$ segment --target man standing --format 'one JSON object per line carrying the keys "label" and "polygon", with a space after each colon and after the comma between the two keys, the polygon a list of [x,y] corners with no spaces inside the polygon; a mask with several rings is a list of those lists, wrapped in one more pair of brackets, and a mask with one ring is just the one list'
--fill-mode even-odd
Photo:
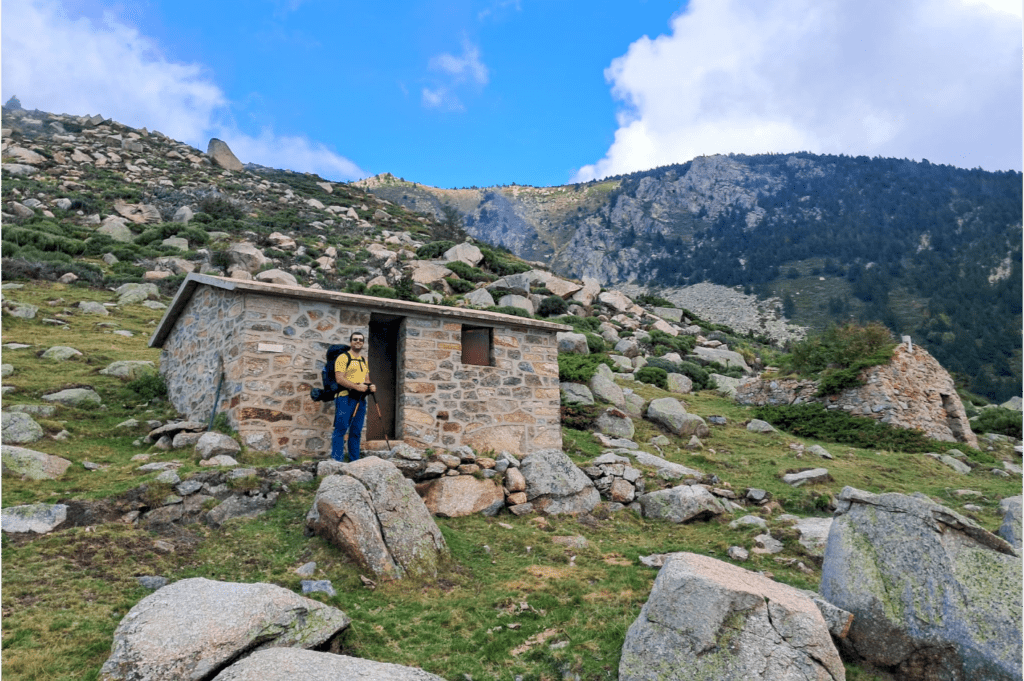
{"label": "man standing", "polygon": [[369,372],[367,363],[362,354],[365,343],[365,336],[360,332],[353,332],[350,337],[350,349],[337,357],[335,364],[335,380],[342,388],[335,400],[335,416],[331,456],[334,461],[343,461],[345,437],[348,433],[348,461],[357,461],[360,457],[360,447],[361,435],[367,409],[366,398],[368,394],[376,391],[376,387],[369,382]]}

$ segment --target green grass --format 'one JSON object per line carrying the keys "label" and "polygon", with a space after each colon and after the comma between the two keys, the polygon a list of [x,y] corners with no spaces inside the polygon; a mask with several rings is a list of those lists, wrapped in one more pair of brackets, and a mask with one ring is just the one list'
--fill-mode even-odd
{"label": "green grass", "polygon": [[[358,566],[321,538],[304,536],[304,520],[318,483],[291,485],[272,510],[256,519],[232,521],[219,530],[192,524],[165,536],[118,523],[70,529],[39,537],[3,536],[2,671],[5,679],[96,679],[110,651],[114,629],[130,608],[149,593],[135,581],[140,575],[272,583],[299,592],[301,579],[293,570],[311,560],[317,563],[316,579],[330,579],[338,595],[312,597],[343,609],[354,621],[342,640],[343,652],[386,662],[419,666],[446,679],[559,679],[568,670],[585,679],[616,678],[623,637],[648,596],[657,571],[639,564],[640,555],[688,550],[728,561],[726,550],[734,544],[750,548],[759,529],[729,529],[729,518],[679,525],[644,519],[628,509],[612,514],[601,507],[586,518],[513,516],[436,519],[452,554],[436,581],[379,582],[375,590],[363,587]],[[200,469],[189,450],[162,452],[132,444],[147,431],[145,424],[121,434],[114,426],[129,418],[167,420],[175,415],[165,402],[145,402],[120,380],[97,373],[111,362],[128,357],[158,361],[160,352],[145,345],[162,312],[135,305],[114,310],[109,318],[80,315],[74,306],[79,300],[114,301],[112,291],[34,282],[23,289],[3,291],[6,298],[40,306],[35,321],[3,317],[3,342],[30,343],[32,348],[4,351],[3,360],[16,368],[3,384],[17,389],[4,397],[5,404],[40,403],[42,395],[68,385],[91,385],[103,397],[105,409],[62,410],[42,422],[50,434],[65,428],[72,436],[65,442],[45,439],[27,446],[74,461],[60,481],[33,482],[4,478],[2,505],[106,498],[152,482],[157,474],[140,475],[131,456],[150,451],[153,461],[180,460],[182,480]],[[635,440],[647,451],[714,476],[741,495],[749,486],[768,490],[783,511],[805,515],[823,515],[819,504],[848,485],[873,492],[922,492],[994,530],[1002,523],[998,500],[1019,493],[1020,479],[987,475],[984,466],[965,478],[926,456],[844,445],[782,433],[758,435],[744,429],[754,412],[708,390],[679,397],[647,383],[619,381],[647,400],[674,395],[694,414],[725,416],[727,425],[712,425],[703,449],[691,451],[675,436],[660,451],[648,443],[663,430],[637,418]],[[754,555],[741,565],[801,588],[818,588],[819,566],[780,524],[771,523],[773,534],[785,542],[784,558],[801,560],[813,570],[810,576],[769,556]],[[589,431],[563,430],[563,450],[580,465],[603,451]],[[819,466],[828,467],[832,481],[794,489],[780,481],[786,471]],[[85,353],[63,364],[41,359],[36,353],[53,345],[70,345]],[[267,466],[285,463],[276,454],[241,453],[244,465]],[[828,462],[789,447],[821,444],[836,457]],[[583,535],[588,547],[572,551],[552,541],[562,535]],[[647,491],[672,486],[650,469],[642,470]],[[1015,462],[1009,443],[984,455]],[[877,678],[856,665],[848,665],[849,678]],[[70,327],[65,332],[43,322],[60,314]],[[952,492],[967,486],[982,496],[958,498]],[[107,466],[102,472],[83,469],[84,459]],[[132,330],[132,339],[109,333],[116,328]],[[965,503],[978,504],[982,511],[964,511]],[[564,641],[568,646],[552,650],[549,644]]]}

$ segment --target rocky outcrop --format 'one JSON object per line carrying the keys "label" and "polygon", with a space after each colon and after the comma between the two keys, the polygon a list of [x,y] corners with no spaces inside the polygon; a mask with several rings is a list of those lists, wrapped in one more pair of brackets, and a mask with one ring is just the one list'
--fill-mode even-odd
{"label": "rocky outcrop", "polygon": [[214,164],[226,170],[234,171],[238,172],[244,169],[243,165],[233,153],[228,145],[220,139],[212,138],[208,145],[207,154]]}
{"label": "rocky outcrop", "polygon": [[826,622],[812,600],[799,591],[763,576],[708,557],[690,553],[677,553],[667,557],[641,613],[627,631],[618,670],[621,681],[704,679],[747,681],[758,678],[767,681],[838,681],[846,679],[844,666],[832,642]]}
{"label": "rocky outcrop", "polygon": [[1021,560],[1008,543],[957,513],[920,495],[873,494],[847,487],[839,494],[837,514],[830,530],[822,571],[821,596],[855,616],[847,639],[849,652],[909,680],[944,678],[1011,680],[1021,678]]}
{"label": "rocky outcrop", "polygon": [[897,427],[920,430],[932,439],[950,442],[962,442],[978,449],[977,438],[971,429],[966,413],[949,373],[924,348],[902,344],[895,349],[889,364],[867,368],[861,374],[864,385],[821,398],[815,396],[818,387],[815,381],[784,379],[753,379],[742,382],[736,389],[736,401],[745,405],[783,405],[822,401],[829,409],[841,409],[853,415],[868,417]]}
{"label": "rocky outcrop", "polygon": [[214,581],[202,578],[191,578],[167,585],[138,602],[122,620],[115,631],[111,655],[103,665],[100,676],[103,681],[207,679],[241,656],[266,648],[314,648],[330,640],[350,624],[350,618],[340,610],[300,596],[279,586],[263,583],[245,584]]}

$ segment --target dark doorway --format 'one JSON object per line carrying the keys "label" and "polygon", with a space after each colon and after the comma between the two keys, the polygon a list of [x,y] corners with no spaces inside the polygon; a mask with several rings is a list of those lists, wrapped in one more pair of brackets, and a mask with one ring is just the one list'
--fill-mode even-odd
{"label": "dark doorway", "polygon": [[395,418],[397,395],[397,373],[400,367],[398,354],[399,342],[399,333],[402,321],[401,317],[372,314],[369,328],[368,358],[371,380],[377,387],[375,398],[370,396],[367,410],[366,439],[372,441],[388,439],[393,441],[396,436]]}

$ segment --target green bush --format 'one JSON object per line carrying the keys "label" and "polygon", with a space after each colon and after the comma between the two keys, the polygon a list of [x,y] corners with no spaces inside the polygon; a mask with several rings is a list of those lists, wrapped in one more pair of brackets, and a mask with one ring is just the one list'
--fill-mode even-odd
{"label": "green bush", "polygon": [[667,380],[668,372],[661,368],[647,365],[638,370],[635,375],[636,379],[644,383],[654,385],[664,390],[668,390],[668,382]]}
{"label": "green bush", "polygon": [[596,422],[602,411],[601,407],[597,405],[588,405],[580,403],[571,403],[561,405],[561,422],[563,427],[583,431],[592,431]]}
{"label": "green bush", "polygon": [[489,282],[494,281],[497,277],[478,268],[466,264],[460,261],[454,261],[444,265],[462,279],[473,282]]}
{"label": "green bush", "polygon": [[365,294],[367,291],[367,286],[364,282],[354,281],[350,281],[346,283],[344,291],[348,293],[361,294]]}
{"label": "green bush", "polygon": [[786,372],[793,372],[820,380],[818,396],[832,395],[850,387],[855,387],[863,383],[859,377],[862,370],[869,367],[888,363],[896,346],[888,329],[879,323],[870,323],[864,326],[851,323],[836,327],[831,327],[822,333],[792,345],[790,353],[780,358],[780,368]]}
{"label": "green bush", "polygon": [[365,266],[357,264],[350,264],[343,267],[339,267],[338,271],[338,275],[342,277],[348,278],[362,276],[368,274],[369,270]]}
{"label": "green bush", "polygon": [[695,337],[686,335],[679,335],[674,337],[660,330],[654,329],[649,332],[649,339],[644,343],[656,350],[658,346],[668,347],[682,356],[686,355],[692,351],[696,343]]}
{"label": "green bush", "polygon": [[717,385],[708,371],[696,363],[685,361],[677,363],[661,358],[648,358],[646,366],[664,369],[667,373],[677,373],[690,377],[694,390],[707,390],[717,388]]}
{"label": "green bush", "polygon": [[454,292],[458,294],[465,294],[475,289],[475,285],[471,282],[464,279],[452,277],[447,277],[445,280]]}
{"label": "green bush", "polygon": [[973,431],[978,434],[985,433],[999,433],[1020,440],[1022,436],[1022,416],[1020,412],[1000,407],[991,407],[980,411],[980,415],[970,423]]}
{"label": "green bush", "polygon": [[918,453],[942,451],[952,448],[966,450],[978,462],[995,462],[991,456],[966,447],[962,443],[940,442],[928,438],[921,431],[900,428],[865,417],[853,416],[842,410],[829,410],[819,403],[807,403],[798,405],[757,407],[754,411],[755,417],[768,422],[782,430],[797,436],[850,445],[854,447]]}
{"label": "green bush", "polygon": [[394,288],[382,285],[375,285],[368,287],[365,291],[366,295],[383,298],[398,299],[398,294]]}
{"label": "green bush", "polygon": [[54,224],[51,229],[44,223],[26,227],[8,225],[3,228],[3,240],[6,245],[16,245],[19,252],[29,247],[41,252],[53,252],[71,255],[80,255],[86,251],[86,245],[83,240],[63,235],[63,231]]}
{"label": "green bush", "polygon": [[242,219],[245,215],[244,211],[229,200],[220,196],[207,196],[199,203],[198,207],[200,213],[205,213],[215,220],[222,219]]}
{"label": "green bush", "polygon": [[597,333],[600,329],[601,321],[596,317],[581,317],[573,315],[566,315],[552,321],[572,326],[578,332],[590,332]]}
{"label": "green bush", "polygon": [[508,276],[514,274],[530,271],[532,267],[521,261],[513,259],[515,257],[510,254],[505,255],[496,250],[489,248],[481,247],[481,251],[484,257],[483,262],[484,266],[491,271],[500,276]]}
{"label": "green bush", "polygon": [[155,371],[148,371],[126,384],[126,387],[145,401],[150,401],[158,399],[165,399],[167,396],[167,386],[163,376]]}
{"label": "green bush", "polygon": [[514,306],[490,306],[484,309],[490,311],[532,319],[534,317],[527,311]]}
{"label": "green bush", "polygon": [[565,300],[558,296],[552,295],[543,299],[538,307],[537,311],[540,316],[547,317],[564,314],[568,306]]}
{"label": "green bush", "polygon": [[659,307],[672,308],[676,307],[675,304],[668,300],[654,294],[649,294],[645,293],[637,296],[634,300],[637,304],[650,307]]}
{"label": "green bush", "polygon": [[455,242],[446,240],[434,241],[426,244],[420,247],[416,250],[417,257],[423,259],[432,259],[441,257],[447,251],[456,245]]}
{"label": "green bush", "polygon": [[605,364],[613,369],[613,364],[608,357],[601,355],[582,355],[562,353],[558,355],[559,373],[559,379],[564,382],[587,383],[595,374],[600,364]]}
{"label": "green bush", "polygon": [[605,340],[600,336],[592,332],[584,331],[583,333],[587,340],[588,349],[590,350],[591,354],[603,353],[607,348]]}

